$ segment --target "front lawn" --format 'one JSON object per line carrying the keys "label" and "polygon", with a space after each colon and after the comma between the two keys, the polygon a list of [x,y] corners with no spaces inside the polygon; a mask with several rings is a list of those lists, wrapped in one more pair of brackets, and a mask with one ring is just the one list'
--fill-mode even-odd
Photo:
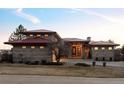
{"label": "front lawn", "polygon": [[88,67],[78,66],[60,66],[48,65],[50,66],[42,65],[33,65],[17,64],[8,64],[4,63],[2,64],[1,62],[0,67],[0,75],[34,75],[51,76],[70,76],[79,77],[77,76],[82,77],[103,77],[107,78],[112,77],[117,78],[121,78],[123,77],[124,79],[124,68],[114,67],[107,67],[97,66],[93,67],[93,66]]}

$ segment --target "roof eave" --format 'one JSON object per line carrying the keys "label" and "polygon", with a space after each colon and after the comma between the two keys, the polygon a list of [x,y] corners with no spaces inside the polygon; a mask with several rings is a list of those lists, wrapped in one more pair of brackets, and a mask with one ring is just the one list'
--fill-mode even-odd
{"label": "roof eave", "polygon": [[107,44],[109,45],[105,44],[89,44],[92,46],[120,46],[120,44],[112,44],[114,45]]}

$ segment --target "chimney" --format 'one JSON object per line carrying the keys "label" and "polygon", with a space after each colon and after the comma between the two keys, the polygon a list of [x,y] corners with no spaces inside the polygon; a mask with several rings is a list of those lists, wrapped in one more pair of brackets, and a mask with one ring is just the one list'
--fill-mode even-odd
{"label": "chimney", "polygon": [[87,40],[90,41],[91,41],[91,37],[87,37]]}

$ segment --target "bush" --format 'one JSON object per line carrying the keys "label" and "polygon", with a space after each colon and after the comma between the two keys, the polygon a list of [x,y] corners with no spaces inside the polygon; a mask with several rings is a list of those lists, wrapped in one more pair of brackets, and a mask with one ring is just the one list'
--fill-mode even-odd
{"label": "bush", "polygon": [[41,65],[63,65],[63,63],[61,62],[47,62],[44,64]]}
{"label": "bush", "polygon": [[30,65],[38,65],[39,63],[39,61],[33,61],[28,63]]}
{"label": "bush", "polygon": [[90,67],[90,65],[85,63],[77,63],[74,65],[79,66]]}
{"label": "bush", "polygon": [[46,64],[48,62],[46,60],[42,60],[41,63],[42,64]]}
{"label": "bush", "polygon": [[25,64],[30,64],[30,61],[26,61]]}
{"label": "bush", "polygon": [[23,63],[23,61],[19,61],[19,63]]}
{"label": "bush", "polygon": [[1,61],[4,61],[8,63],[12,63],[13,58],[12,60],[12,54],[5,53],[1,55]]}

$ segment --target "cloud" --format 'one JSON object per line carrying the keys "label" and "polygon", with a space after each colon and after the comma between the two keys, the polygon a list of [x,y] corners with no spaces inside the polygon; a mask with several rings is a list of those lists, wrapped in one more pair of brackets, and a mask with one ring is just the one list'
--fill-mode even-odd
{"label": "cloud", "polygon": [[24,10],[21,8],[17,9],[16,10],[16,14],[21,17],[26,19],[34,24],[36,24],[40,23],[40,20],[36,17],[32,15],[28,14],[22,11]]}
{"label": "cloud", "polygon": [[110,22],[112,22],[116,23],[117,21],[118,20],[112,17],[107,16],[97,12],[91,11],[87,9],[79,9],[77,8],[73,9],[75,8],[72,9],[74,14],[74,11],[86,13],[86,14],[96,16],[106,20]]}

